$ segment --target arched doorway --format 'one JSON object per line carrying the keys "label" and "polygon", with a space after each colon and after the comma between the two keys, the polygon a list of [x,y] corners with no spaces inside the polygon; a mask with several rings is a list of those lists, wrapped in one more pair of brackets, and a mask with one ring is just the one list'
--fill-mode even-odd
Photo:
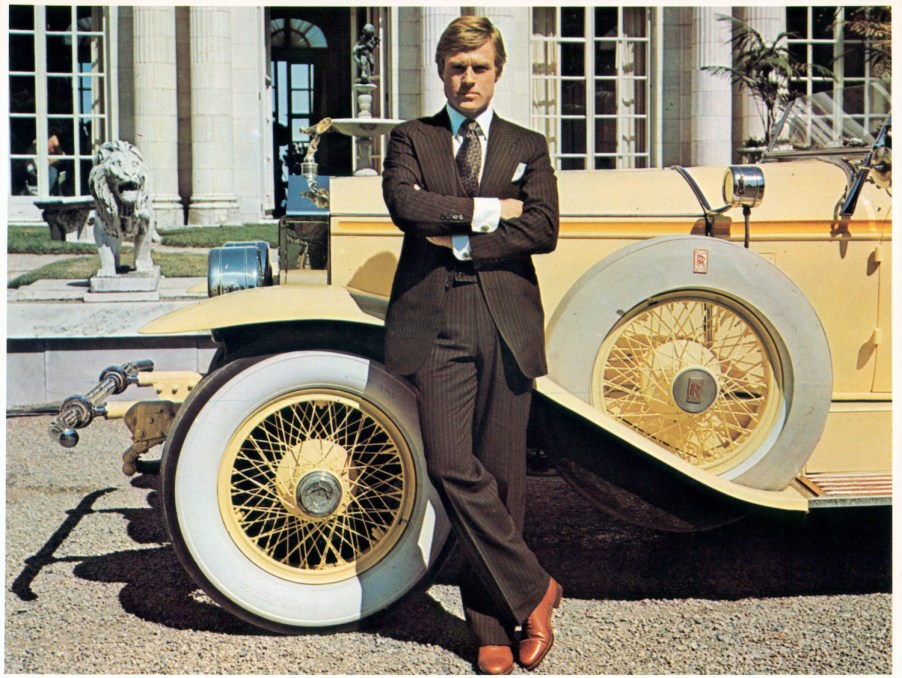
{"label": "arched doorway", "polygon": [[[274,217],[284,214],[288,167],[287,154],[291,144],[298,141],[306,151],[307,136],[299,132],[326,117],[347,117],[351,115],[351,62],[350,11],[346,9],[273,8],[269,9],[270,75],[272,86],[274,193],[275,198]],[[316,157],[320,174],[336,176],[352,174],[351,138],[331,133],[319,146]]]}

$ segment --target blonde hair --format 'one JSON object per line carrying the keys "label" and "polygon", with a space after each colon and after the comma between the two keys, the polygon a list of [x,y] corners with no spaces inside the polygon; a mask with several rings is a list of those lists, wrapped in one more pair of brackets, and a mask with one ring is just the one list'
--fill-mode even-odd
{"label": "blonde hair", "polygon": [[468,15],[457,18],[448,25],[441,36],[437,45],[435,59],[440,78],[442,76],[445,60],[449,55],[478,49],[489,40],[493,42],[495,54],[494,64],[499,76],[506,61],[506,54],[500,30],[486,17]]}

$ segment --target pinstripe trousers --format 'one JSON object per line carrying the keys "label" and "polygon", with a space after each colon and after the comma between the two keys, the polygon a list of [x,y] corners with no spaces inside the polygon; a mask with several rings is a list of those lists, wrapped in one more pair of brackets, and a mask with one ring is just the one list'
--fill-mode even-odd
{"label": "pinstripe trousers", "polygon": [[524,621],[542,599],[550,579],[522,538],[525,511],[526,457],[526,432],[531,400],[531,381],[521,373],[513,356],[501,340],[474,274],[466,275],[451,273],[441,328],[428,358],[412,377],[419,391],[421,427],[429,476],[441,497],[471,571],[463,575],[460,588],[467,621],[480,645],[508,645],[514,640],[514,627]]}

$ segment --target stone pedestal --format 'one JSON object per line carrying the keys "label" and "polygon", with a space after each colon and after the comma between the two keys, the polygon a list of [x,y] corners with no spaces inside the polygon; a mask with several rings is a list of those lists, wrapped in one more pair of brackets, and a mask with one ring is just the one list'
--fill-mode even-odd
{"label": "stone pedestal", "polygon": [[[372,167],[372,151],[373,143],[372,138],[365,136],[360,136],[355,138],[357,151],[354,176],[370,176],[379,174]],[[372,111],[373,98],[377,85],[370,83],[356,83],[354,89],[356,94],[357,114],[357,119],[367,120],[373,118]]]}
{"label": "stone pedestal", "polygon": [[[89,282],[90,294],[100,293],[115,296],[125,293],[156,293],[161,275],[159,266],[154,266],[152,272],[148,273],[133,271],[111,277],[92,276]],[[135,300],[131,298],[124,298],[120,300]],[[103,299],[107,301],[120,299]]]}
{"label": "stone pedestal", "polygon": [[357,112],[356,118],[373,118],[372,112],[373,96],[377,86],[370,83],[359,83],[354,85],[354,89],[356,94]]}

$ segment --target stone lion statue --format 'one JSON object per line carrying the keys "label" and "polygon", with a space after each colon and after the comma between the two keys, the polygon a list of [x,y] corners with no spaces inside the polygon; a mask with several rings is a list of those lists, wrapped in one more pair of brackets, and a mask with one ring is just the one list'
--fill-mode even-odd
{"label": "stone lion statue", "polygon": [[116,276],[119,264],[121,244],[124,239],[132,239],[135,250],[135,269],[141,273],[151,273],[154,267],[151,256],[151,243],[156,240],[155,223],[150,200],[145,190],[148,170],[138,149],[129,142],[118,140],[103,143],[96,152],[89,178],[90,191],[95,200],[94,238],[100,255],[101,267],[97,274],[100,278]]}

